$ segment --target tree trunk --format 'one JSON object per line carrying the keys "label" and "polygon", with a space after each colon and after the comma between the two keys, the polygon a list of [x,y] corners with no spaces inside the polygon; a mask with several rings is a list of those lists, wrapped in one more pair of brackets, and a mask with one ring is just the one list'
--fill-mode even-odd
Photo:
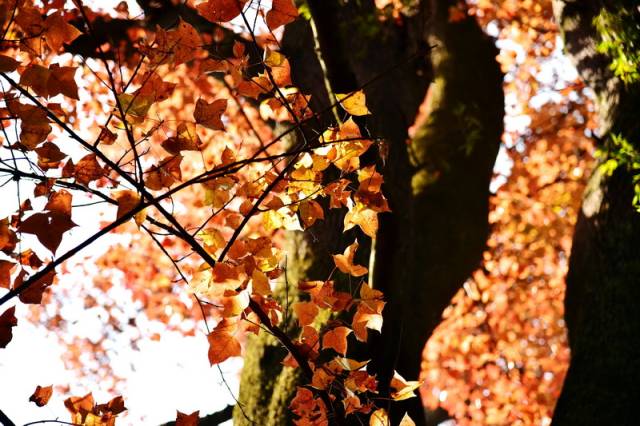
{"label": "tree trunk", "polygon": [[[574,236],[567,281],[565,313],[571,351],[571,362],[553,418],[553,425],[596,425],[607,424],[626,425],[637,424],[637,404],[640,399],[640,317],[636,306],[640,296],[640,258],[636,249],[640,243],[640,215],[633,206],[635,170],[621,163],[610,176],[601,166],[595,170],[586,189]],[[640,37],[640,20],[636,2],[604,2],[594,1],[555,1],[556,16],[564,34],[566,49],[583,77],[596,93],[600,118],[601,148],[609,158],[620,157],[619,147],[611,142],[616,138],[622,138],[630,143],[636,155],[640,146],[640,128],[637,118],[640,102],[640,85],[637,79],[623,83],[609,67],[615,57],[597,51],[596,47],[604,35],[628,43],[630,37]],[[616,32],[622,28],[609,27],[605,29],[594,26],[594,19],[602,17],[605,10],[617,16],[625,16],[624,34]]]}
{"label": "tree trunk", "polygon": [[[401,26],[389,21],[382,23],[376,18],[373,1],[341,2],[335,0],[308,0],[315,30],[311,39],[307,22],[299,22],[286,29],[284,47],[292,65],[295,83],[318,100],[319,107],[330,104],[331,94],[326,92],[344,93],[364,87],[371,116],[361,121],[374,137],[384,137],[389,147],[389,156],[383,170],[385,180],[384,191],[394,212],[381,215],[380,228],[372,252],[370,279],[375,287],[383,290],[388,301],[382,334],[372,340],[369,356],[376,354],[371,366],[381,381],[381,392],[385,393],[394,368],[407,379],[418,379],[424,344],[440,320],[442,311],[479,262],[488,232],[488,187],[502,132],[503,109],[502,77],[495,59],[497,51],[490,39],[484,35],[473,17],[453,24],[448,21],[448,7],[456,2],[423,2]],[[283,369],[277,364],[284,355],[282,350],[275,361],[266,351],[278,345],[262,335],[248,345],[239,399],[249,417],[267,426],[290,423],[286,416],[288,402],[295,388],[287,368]],[[289,249],[289,284],[295,288],[298,278],[310,277],[316,279],[327,276],[333,265],[327,265],[321,258],[341,251],[353,238],[342,237],[342,246],[338,247],[342,223],[338,222],[313,226],[309,235],[293,236]],[[407,130],[413,123],[430,83],[429,117],[421,123],[410,144]],[[425,422],[419,398],[414,398],[411,415],[419,426]],[[318,46],[322,63],[308,55],[310,44]],[[312,238],[323,235],[336,246],[331,250]],[[244,424],[239,408],[234,415],[238,424]],[[286,37],[291,30],[297,36]]]}

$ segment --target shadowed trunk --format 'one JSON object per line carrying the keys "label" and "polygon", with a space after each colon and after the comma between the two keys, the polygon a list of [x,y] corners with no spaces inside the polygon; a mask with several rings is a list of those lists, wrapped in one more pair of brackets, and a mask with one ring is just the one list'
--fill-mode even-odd
{"label": "shadowed trunk", "polygon": [[[382,334],[372,339],[369,356],[376,354],[370,368],[379,376],[383,395],[394,368],[408,379],[418,379],[423,346],[440,320],[442,311],[478,263],[487,237],[488,189],[502,130],[503,108],[502,77],[495,59],[497,50],[472,17],[453,24],[448,21],[448,7],[456,2],[423,2],[401,26],[389,21],[379,23],[373,3],[366,1],[344,3],[333,0],[312,0],[308,2],[315,28],[315,35],[307,22],[299,21],[286,29],[283,48],[290,59],[295,83],[318,100],[317,108],[328,105],[327,85],[333,93],[344,93],[364,87],[371,115],[360,121],[374,137],[384,137],[389,147],[388,160],[382,169],[385,179],[384,191],[394,212],[380,216],[380,227],[372,255],[370,277],[375,287],[383,290],[388,301]],[[279,365],[283,352],[273,359],[271,351],[279,345],[264,335],[252,340],[247,349],[247,360],[241,383],[240,400],[249,417],[266,426],[292,423],[286,406],[295,390],[291,372]],[[309,234],[292,236],[288,251],[289,285],[295,287],[299,278],[323,279],[333,267],[328,254],[342,251],[353,239],[342,236],[340,221],[315,225]],[[415,137],[408,145],[408,128],[412,125],[430,84],[429,115],[418,127]],[[425,422],[419,399],[415,397],[408,406],[399,408],[398,417],[407,408],[418,425]],[[238,408],[234,416],[237,424],[248,423]],[[308,54],[318,47],[322,64]]]}
{"label": "shadowed trunk", "polygon": [[[637,423],[637,404],[640,399],[640,317],[638,313],[640,263],[637,248],[640,243],[640,215],[633,206],[635,172],[621,161],[611,175],[601,167],[594,171],[585,193],[575,232],[567,280],[565,314],[572,357],[570,367],[553,418],[553,425],[597,425],[606,424],[629,425]],[[623,83],[610,67],[615,55],[598,52],[596,47],[604,37],[618,39],[625,48],[633,48],[632,39],[640,40],[640,17],[636,2],[606,1],[555,1],[556,16],[564,34],[566,49],[582,76],[595,92],[600,116],[600,148],[608,159],[618,158],[621,153],[619,145],[612,142],[620,137],[631,145],[637,162],[640,143],[640,127],[636,116],[640,106],[640,86],[637,78]],[[606,14],[612,14],[608,19],[622,19],[623,26],[597,26],[593,24]]]}

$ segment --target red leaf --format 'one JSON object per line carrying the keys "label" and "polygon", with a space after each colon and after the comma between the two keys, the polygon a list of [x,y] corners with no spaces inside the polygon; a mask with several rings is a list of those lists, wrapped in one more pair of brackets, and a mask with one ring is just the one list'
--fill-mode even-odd
{"label": "red leaf", "polygon": [[270,30],[273,30],[281,26],[289,23],[295,20],[298,15],[298,11],[292,0],[273,0],[272,9],[266,14],[266,23]]}
{"label": "red leaf", "polygon": [[3,313],[0,317],[0,348],[5,348],[11,340],[13,336],[12,333],[12,327],[17,326],[17,320],[15,316],[15,307],[11,307]]}
{"label": "red leaf", "polygon": [[212,22],[227,22],[238,16],[242,12],[242,8],[247,0],[210,0],[206,2],[197,5],[197,9],[200,14],[208,20]]}
{"label": "red leaf", "polygon": [[42,387],[38,385],[35,390],[33,394],[30,396],[29,401],[34,402],[38,407],[42,407],[46,405],[52,395],[52,390],[53,392],[52,386],[48,386]]}

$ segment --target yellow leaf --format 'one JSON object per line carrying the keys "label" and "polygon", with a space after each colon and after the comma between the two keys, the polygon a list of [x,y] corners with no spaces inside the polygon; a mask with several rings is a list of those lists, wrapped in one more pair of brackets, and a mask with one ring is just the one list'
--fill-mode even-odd
{"label": "yellow leaf", "polygon": [[364,92],[361,90],[347,94],[336,94],[337,99],[345,110],[352,115],[358,116],[362,116],[371,114],[366,105],[366,98]]}
{"label": "yellow leaf", "polygon": [[370,426],[388,426],[390,425],[390,421],[387,413],[385,409],[379,409],[372,413],[372,414],[370,418],[369,425]]}

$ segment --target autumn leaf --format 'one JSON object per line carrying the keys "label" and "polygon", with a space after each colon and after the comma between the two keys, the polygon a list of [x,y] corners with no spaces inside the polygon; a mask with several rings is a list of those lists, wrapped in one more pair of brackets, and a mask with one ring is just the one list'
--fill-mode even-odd
{"label": "autumn leaf", "polygon": [[[22,303],[29,304],[39,304],[41,303],[44,291],[52,284],[56,274],[55,271],[50,271],[31,284],[31,285],[19,294],[19,299]],[[16,279],[14,287],[21,285],[23,281],[24,273],[20,273]]]}
{"label": "autumn leaf", "polygon": [[233,356],[239,356],[241,353],[241,349],[240,344],[234,335],[237,330],[237,323],[233,320],[223,318],[213,331],[207,336],[209,344],[208,358],[211,364],[211,365],[218,364]]}
{"label": "autumn leaf", "polygon": [[371,238],[375,238],[378,230],[378,213],[359,202],[356,202],[354,206],[346,213],[344,220],[344,232],[356,226],[359,226],[363,232]]}
{"label": "autumn leaf", "polygon": [[2,72],[6,73],[11,72],[17,69],[20,64],[20,63],[13,58],[5,55],[0,55],[0,72]]}
{"label": "autumn leaf", "polygon": [[86,413],[90,413],[94,409],[95,402],[91,392],[81,397],[74,396],[67,398],[64,402],[64,404],[67,409],[72,415]]}
{"label": "autumn leaf", "polygon": [[390,387],[394,390],[391,393],[392,400],[399,401],[411,398],[416,397],[414,391],[420,387],[423,381],[406,381],[401,375],[394,371],[394,375],[390,383]]}
{"label": "autumn leaf", "polygon": [[53,53],[58,53],[64,44],[69,44],[79,36],[82,34],[77,28],[65,21],[59,11],[47,16],[44,22],[44,26],[46,30],[45,36],[46,42]]}
{"label": "autumn leaf", "polygon": [[237,316],[241,314],[249,305],[250,297],[247,290],[246,292],[245,290],[238,292],[231,290],[225,292],[223,297],[221,301],[222,306],[222,310],[221,315],[225,318]]}
{"label": "autumn leaf", "polygon": [[[128,213],[139,205],[140,201],[140,197],[138,193],[134,191],[130,190],[123,190],[116,192],[115,197],[114,197],[117,202],[118,207],[117,212],[116,219],[119,219]],[[139,212],[134,215],[134,219],[137,225],[140,226],[146,217],[145,210]]]}
{"label": "autumn leaf", "polygon": [[43,245],[53,253],[55,253],[62,240],[62,234],[77,226],[68,215],[54,212],[36,213],[23,220],[19,225],[18,230],[25,233],[34,234]]}
{"label": "autumn leaf", "polygon": [[0,260],[0,288],[9,288],[11,281],[11,272],[17,263],[5,260]]}
{"label": "autumn leaf", "polygon": [[181,164],[183,158],[180,154],[174,156],[165,158],[158,164],[145,171],[146,178],[145,181],[145,186],[150,189],[155,190],[159,190],[170,187],[172,185],[177,181],[182,179],[180,164]]}
{"label": "autumn leaf", "polygon": [[13,335],[11,329],[17,325],[17,320],[15,316],[15,307],[11,307],[4,312],[0,317],[0,348],[5,348],[12,339]]}
{"label": "autumn leaf", "polygon": [[357,240],[346,248],[343,254],[333,255],[334,262],[336,266],[341,272],[357,277],[365,275],[368,271],[366,267],[359,265],[355,265],[353,261],[355,254],[359,246]]}
{"label": "autumn leaf", "polygon": [[185,414],[179,411],[177,411],[175,426],[197,426],[199,423],[199,410],[189,414]]}
{"label": "autumn leaf", "polygon": [[369,426],[391,426],[390,420],[388,414],[386,410],[381,408],[373,412],[370,418],[369,422]]}
{"label": "autumn leaf", "polygon": [[299,206],[300,217],[306,229],[307,228],[313,225],[316,221],[320,219],[324,219],[324,212],[320,204],[314,200],[306,200],[301,202]]}
{"label": "autumn leaf", "polygon": [[200,124],[212,130],[224,130],[225,128],[221,118],[227,107],[227,99],[219,99],[209,103],[201,98],[197,100],[194,113],[194,118],[197,124]]}
{"label": "autumn leaf", "polygon": [[298,11],[293,1],[294,0],[273,0],[272,7],[266,15],[266,21],[268,28],[272,31],[281,26],[294,21],[298,15]]}
{"label": "autumn leaf", "polygon": [[102,177],[107,173],[98,162],[96,154],[88,154],[79,160],[74,169],[74,176],[77,182],[84,185],[88,185],[89,183]]}
{"label": "autumn leaf", "polygon": [[311,302],[297,302],[292,305],[292,307],[298,319],[300,325],[303,326],[312,324],[319,312],[319,308],[315,303]]}
{"label": "autumn leaf", "polygon": [[340,326],[332,329],[326,332],[323,336],[322,343],[323,349],[333,349],[340,354],[346,355],[347,347],[347,336],[353,331],[346,327]]}
{"label": "autumn leaf", "polygon": [[242,9],[247,0],[209,0],[196,6],[199,13],[208,20],[215,23],[220,22],[227,22],[238,16],[242,11]]}
{"label": "autumn leaf", "polygon": [[254,292],[261,295],[266,296],[271,294],[271,289],[268,278],[263,272],[256,268],[252,273],[252,288]]}
{"label": "autumn leaf", "polygon": [[48,386],[42,387],[38,385],[35,390],[33,394],[30,396],[29,401],[34,402],[38,407],[42,407],[46,405],[52,395],[53,390],[52,386]]}
{"label": "autumn leaf", "polygon": [[68,217],[71,217],[72,209],[72,194],[62,188],[61,190],[53,192],[49,196],[48,202],[45,206],[45,210],[48,210],[49,212],[57,214]]}
{"label": "autumn leaf", "polygon": [[362,116],[370,114],[370,112],[366,106],[366,100],[364,92],[361,90],[347,94],[336,94],[336,97],[342,107],[350,114],[356,116]]}

